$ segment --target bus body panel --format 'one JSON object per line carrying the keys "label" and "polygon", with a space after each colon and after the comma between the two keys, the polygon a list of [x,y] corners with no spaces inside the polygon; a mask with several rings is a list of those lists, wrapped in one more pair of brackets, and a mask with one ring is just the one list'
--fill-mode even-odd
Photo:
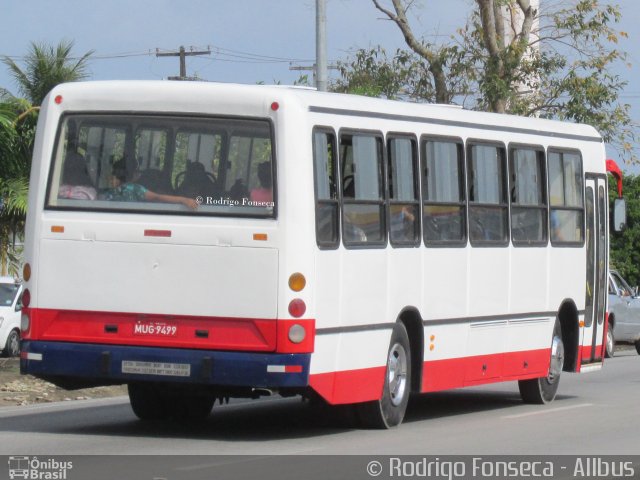
{"label": "bus body panel", "polygon": [[[320,248],[316,243],[312,132],[315,127],[328,128],[339,138],[342,132],[377,132],[384,141],[392,131],[410,135],[419,143],[424,136],[451,136],[465,143],[479,139],[504,146],[525,145],[581,151],[583,172],[604,174],[604,148],[592,127],[468,111],[447,107],[408,104],[291,89],[232,85],[181,85],[151,82],[93,82],[95,85],[63,85],[53,92],[41,113],[34,157],[26,250],[36,280],[29,282],[33,312],[70,311],[123,314],[123,322],[134,322],[135,316],[182,316],[184,323],[193,322],[191,333],[207,324],[238,329],[242,342],[178,342],[174,345],[165,339],[146,344],[132,337],[113,342],[111,370],[100,378],[126,381],[170,378],[139,376],[118,370],[121,361],[171,363],[173,354],[200,376],[204,358],[218,358],[240,385],[243,372],[248,371],[244,387],[309,386],[331,404],[352,403],[379,399],[383,389],[389,342],[394,323],[408,310],[416,313],[422,326],[420,389],[425,392],[500,381],[535,378],[547,375],[554,322],[562,305],[571,302],[583,322],[585,305],[585,246],[559,247],[487,246],[425,247],[422,235],[420,245],[401,249],[388,244],[374,248]],[[276,163],[277,217],[270,219],[145,215],[43,210],[58,121],[65,111],[129,112],[269,119],[273,128]],[[46,351],[85,351],[82,337],[73,345],[64,342],[63,329],[55,331],[56,337],[26,339],[25,369],[41,375],[74,374],[60,359],[46,366]],[[281,358],[281,344],[291,348],[287,329],[297,323],[308,326],[311,338],[300,353]],[[302,291],[293,291],[288,284],[289,276],[300,271],[308,281]],[[88,265],[85,273],[64,269],[70,254]],[[591,349],[592,329],[579,327],[579,345]],[[297,319],[288,310],[293,299],[303,300],[307,310]],[[170,238],[146,238],[145,230],[171,230]],[[295,365],[291,383],[276,374],[287,365]],[[274,357],[273,375],[260,376]],[[99,363],[100,355],[97,350],[83,353]],[[63,96],[62,107],[51,103],[56,93]],[[50,227],[63,224],[64,234],[53,233]]]}
{"label": "bus body panel", "polygon": [[[277,315],[278,250],[262,248],[203,246],[144,243],[136,240],[116,242],[104,242],[88,239],[84,241],[66,240],[43,240],[40,249],[41,255],[48,260],[40,264],[38,282],[46,287],[41,288],[38,305],[42,308],[108,312],[113,311],[188,316],[255,318],[275,320]],[[85,268],[80,272],[67,268],[70,255]]]}

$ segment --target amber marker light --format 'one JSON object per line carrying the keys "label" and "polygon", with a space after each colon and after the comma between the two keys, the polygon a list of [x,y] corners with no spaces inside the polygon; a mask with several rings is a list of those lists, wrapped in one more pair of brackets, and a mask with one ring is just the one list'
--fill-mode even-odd
{"label": "amber marker light", "polygon": [[253,236],[253,240],[256,241],[267,241],[268,239],[268,235],[265,233],[254,233]]}
{"label": "amber marker light", "polygon": [[51,232],[54,233],[64,233],[65,229],[64,226],[54,225],[55,226],[51,226]]}
{"label": "amber marker light", "polygon": [[582,321],[579,321],[579,327],[581,328],[585,327],[585,323],[582,319]]}
{"label": "amber marker light", "polygon": [[31,268],[29,263],[25,263],[23,267],[23,280],[25,281],[29,281],[31,276]]}
{"label": "amber marker light", "polygon": [[303,274],[297,272],[292,274],[289,278],[288,284],[290,289],[295,292],[300,292],[305,288],[306,284],[306,280]]}

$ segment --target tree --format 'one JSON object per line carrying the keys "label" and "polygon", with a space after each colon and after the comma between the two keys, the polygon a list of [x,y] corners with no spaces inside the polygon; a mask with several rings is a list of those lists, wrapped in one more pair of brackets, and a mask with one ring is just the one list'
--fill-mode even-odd
{"label": "tree", "polygon": [[0,88],[0,201],[2,205],[0,209],[0,269],[2,274],[11,273],[15,275],[19,273],[19,252],[16,246],[18,240],[23,238],[27,206],[28,186],[38,109],[48,92],[59,83],[76,81],[87,77],[87,61],[93,51],[88,52],[79,58],[72,58],[71,53],[73,41],[61,41],[55,48],[44,44],[31,43],[31,50],[26,56],[24,70],[9,57],[3,57],[2,61],[9,69],[18,85],[19,91],[26,98],[22,99],[10,95],[6,89]]}
{"label": "tree", "polygon": [[[626,228],[620,233],[611,233],[610,238],[610,266],[614,268],[633,286],[640,286],[640,177],[624,175],[623,181],[627,210],[627,219]],[[614,179],[610,176],[609,183],[610,211],[613,211],[613,202],[617,195],[617,189]]]}
{"label": "tree", "polygon": [[5,96],[0,102],[0,259],[0,274],[4,275],[8,273],[15,275],[19,274],[19,268],[20,253],[16,245],[17,241],[23,239],[24,224],[26,216],[31,157],[37,119],[37,113],[28,101]]}
{"label": "tree", "polygon": [[620,93],[627,84],[613,73],[615,64],[625,62],[627,54],[617,48],[618,39],[628,35],[614,28],[621,15],[618,5],[603,4],[598,0],[581,0],[569,2],[543,2],[540,11],[533,9],[529,0],[476,0],[478,7],[471,15],[471,28],[463,32],[464,49],[476,67],[480,95],[477,100],[477,108],[498,112],[558,119],[590,124],[600,132],[606,142],[616,147],[625,160],[637,160],[632,145],[636,139],[630,116],[630,106],[620,102]]}
{"label": "tree", "polygon": [[[408,14],[415,5],[415,0],[385,0],[372,0],[373,5],[399,27],[409,49],[398,51],[391,60],[374,49],[357,51],[355,62],[343,63],[342,79],[336,86],[348,90],[352,86],[363,89],[362,83],[369,75],[371,85],[386,84],[380,76],[393,69],[400,73],[394,82],[385,85],[398,89],[395,93],[383,92],[389,99],[404,95],[416,100],[450,103],[454,101],[472,109],[575,121],[590,124],[600,131],[606,141],[616,148],[625,161],[637,161],[633,147],[635,136],[629,105],[620,102],[620,93],[626,83],[613,73],[613,66],[626,61],[626,54],[617,48],[618,39],[627,35],[614,29],[614,25],[621,18],[617,5],[603,5],[597,0],[543,2],[544,10],[533,9],[529,0],[476,0],[466,25],[441,46],[418,39],[410,23]],[[397,58],[403,58],[402,67],[411,66],[405,71],[398,71]],[[417,89],[410,87],[419,84],[432,87]]]}
{"label": "tree", "polygon": [[88,77],[87,61],[94,51],[88,52],[78,58],[71,57],[71,53],[74,42],[62,40],[56,47],[31,42],[30,51],[24,59],[25,68],[23,69],[9,57],[3,56],[2,61],[9,69],[18,86],[20,93],[34,105],[39,106],[52,88],[61,83],[77,81]]}

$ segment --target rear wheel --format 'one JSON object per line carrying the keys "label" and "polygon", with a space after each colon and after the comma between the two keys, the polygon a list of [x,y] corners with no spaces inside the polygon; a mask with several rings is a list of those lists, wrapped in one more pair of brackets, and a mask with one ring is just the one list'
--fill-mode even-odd
{"label": "rear wheel", "polygon": [[610,323],[608,323],[608,326],[606,338],[606,343],[605,354],[606,358],[610,358],[614,356],[615,352],[615,341],[613,329],[613,325]]}
{"label": "rear wheel", "polygon": [[540,404],[546,404],[551,402],[555,397],[557,391],[564,362],[564,345],[562,340],[561,327],[558,319],[556,319],[551,344],[551,353],[549,371],[548,376],[527,380],[519,380],[518,385],[522,399],[525,403]]}
{"label": "rear wheel", "polygon": [[12,330],[9,334],[3,352],[3,356],[8,357],[14,357],[20,355],[20,339],[18,330]]}
{"label": "rear wheel", "polygon": [[132,409],[137,417],[143,420],[200,420],[206,418],[210,413],[215,400],[214,396],[205,392],[178,389],[172,390],[157,384],[133,383],[128,386],[129,397]]}
{"label": "rear wheel", "polygon": [[402,323],[396,323],[393,330],[388,352],[384,385],[381,399],[356,405],[356,411],[360,424],[366,428],[389,428],[399,425],[403,420],[409,399],[411,382],[410,346],[407,331]]}
{"label": "rear wheel", "polygon": [[638,354],[640,354],[640,340],[637,340],[635,343],[635,347]]}

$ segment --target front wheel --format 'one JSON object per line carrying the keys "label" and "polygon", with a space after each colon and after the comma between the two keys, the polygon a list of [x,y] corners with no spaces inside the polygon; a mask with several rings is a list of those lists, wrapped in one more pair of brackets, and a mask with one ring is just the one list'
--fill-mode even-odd
{"label": "front wheel", "polygon": [[607,331],[606,340],[605,354],[606,358],[610,358],[614,356],[615,352],[615,339],[613,330],[613,326],[609,322]]}
{"label": "front wheel", "polygon": [[564,362],[564,345],[562,340],[561,327],[559,322],[556,318],[552,339],[549,372],[547,376],[528,380],[519,380],[518,385],[522,399],[525,403],[538,404],[546,404],[551,402],[555,397],[557,391]]}
{"label": "front wheel", "polygon": [[393,330],[388,352],[384,385],[381,399],[356,405],[356,412],[361,425],[366,428],[376,428],[385,429],[399,425],[404,418],[409,398],[411,386],[411,360],[409,339],[406,329],[402,323],[396,323]]}

